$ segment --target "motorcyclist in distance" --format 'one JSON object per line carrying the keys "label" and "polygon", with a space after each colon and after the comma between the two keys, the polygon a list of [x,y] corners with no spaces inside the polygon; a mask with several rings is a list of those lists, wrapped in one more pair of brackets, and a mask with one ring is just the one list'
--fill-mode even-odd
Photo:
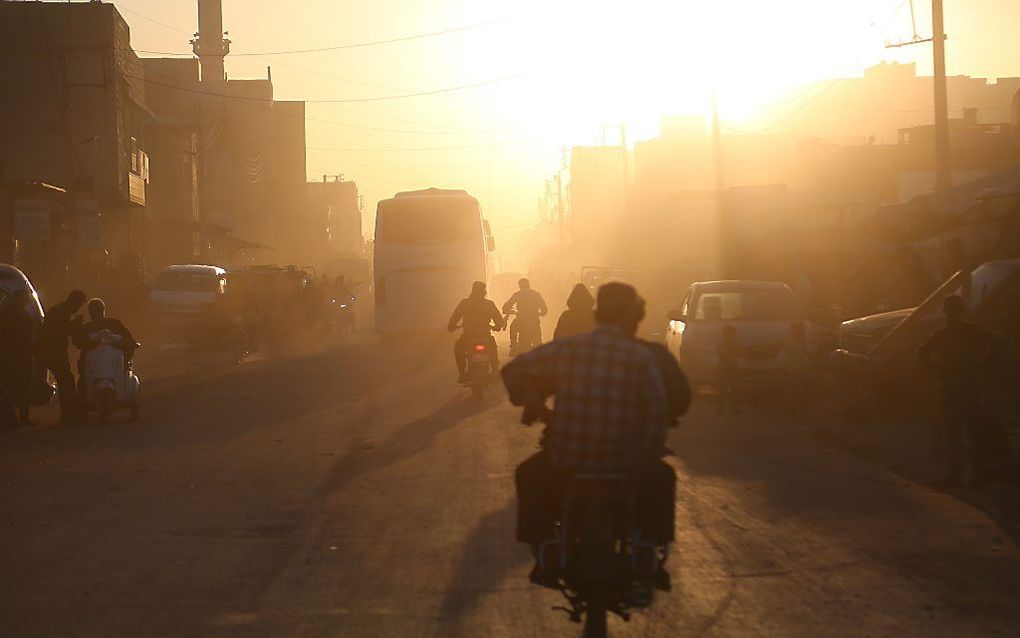
{"label": "motorcyclist in distance", "polygon": [[528,337],[524,342],[530,347],[542,344],[542,338],[540,318],[548,314],[548,309],[542,295],[531,288],[530,281],[526,278],[521,278],[518,283],[520,289],[511,296],[503,305],[502,310],[504,315],[508,315],[515,310],[517,317],[510,326],[511,353],[516,354],[520,347],[522,332]]}
{"label": "motorcyclist in distance", "polygon": [[487,288],[484,282],[474,281],[470,295],[459,303],[453,313],[448,324],[448,330],[453,333],[462,324],[463,332],[454,344],[454,353],[458,374],[458,383],[462,384],[467,382],[467,349],[471,346],[473,341],[485,341],[488,345],[490,364],[494,373],[498,370],[499,362],[496,344],[491,332],[494,330],[499,331],[505,328],[505,320],[494,302],[486,298]]}

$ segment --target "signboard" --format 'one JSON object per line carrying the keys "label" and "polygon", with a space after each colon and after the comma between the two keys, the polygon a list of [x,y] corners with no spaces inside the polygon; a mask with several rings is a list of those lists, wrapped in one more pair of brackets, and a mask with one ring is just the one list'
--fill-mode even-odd
{"label": "signboard", "polygon": [[49,202],[43,200],[21,199],[14,202],[14,239],[27,242],[38,241],[46,241],[50,239],[50,220],[51,214]]}
{"label": "signboard", "polygon": [[101,217],[97,202],[93,200],[85,200],[76,202],[75,213],[77,237],[77,243],[79,248],[90,250],[101,250],[103,246]]}

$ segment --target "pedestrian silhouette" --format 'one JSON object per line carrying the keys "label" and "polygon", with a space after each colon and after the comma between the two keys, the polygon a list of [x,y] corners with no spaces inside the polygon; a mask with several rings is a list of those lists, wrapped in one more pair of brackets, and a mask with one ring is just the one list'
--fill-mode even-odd
{"label": "pedestrian silhouette", "polygon": [[943,400],[944,426],[947,463],[947,484],[955,485],[960,484],[969,443],[973,445],[975,470],[981,475],[987,461],[996,451],[980,412],[978,400],[983,389],[987,384],[1003,352],[1002,339],[995,333],[965,320],[965,303],[961,297],[954,295],[946,298],[943,305],[945,325],[935,330],[919,348],[918,356],[922,365],[939,378]]}
{"label": "pedestrian silhouette", "polygon": [[560,316],[554,332],[554,340],[566,338],[593,330],[596,324],[594,313],[595,300],[588,288],[583,283],[579,283],[574,286],[567,300],[567,308]]}

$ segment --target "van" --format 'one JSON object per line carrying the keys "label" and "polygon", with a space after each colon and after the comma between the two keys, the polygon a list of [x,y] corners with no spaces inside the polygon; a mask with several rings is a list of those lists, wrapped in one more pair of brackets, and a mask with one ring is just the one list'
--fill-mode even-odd
{"label": "van", "polygon": [[187,336],[186,333],[206,325],[215,309],[221,305],[226,291],[226,269],[212,265],[171,265],[164,269],[156,278],[152,285],[149,297],[151,309],[158,323],[174,336]]}
{"label": "van", "polygon": [[718,350],[724,326],[733,326],[737,332],[739,365],[743,383],[775,384],[781,381],[785,373],[785,362],[782,355],[783,347],[790,334],[791,323],[800,322],[809,330],[804,311],[790,288],[782,282],[772,281],[727,280],[722,281],[696,282],[688,288],[679,306],[668,314],[667,346],[676,354],[695,387],[712,384],[718,365]]}

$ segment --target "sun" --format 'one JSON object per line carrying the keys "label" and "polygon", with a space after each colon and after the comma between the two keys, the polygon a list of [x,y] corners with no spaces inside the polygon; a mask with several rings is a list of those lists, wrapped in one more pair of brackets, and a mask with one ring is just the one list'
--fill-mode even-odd
{"label": "sun", "polygon": [[774,104],[795,97],[816,82],[838,74],[852,73],[883,55],[878,35],[869,31],[876,2],[835,3],[788,0],[765,3],[742,0],[632,0],[626,4],[553,0],[523,9],[520,17],[501,27],[473,35],[470,43],[449,59],[473,78],[525,71],[522,79],[486,89],[476,100],[488,118],[534,134],[562,131],[565,143],[588,143],[603,123],[627,122],[637,136],[654,132],[662,115],[709,115],[715,93],[723,120],[749,123]]}

